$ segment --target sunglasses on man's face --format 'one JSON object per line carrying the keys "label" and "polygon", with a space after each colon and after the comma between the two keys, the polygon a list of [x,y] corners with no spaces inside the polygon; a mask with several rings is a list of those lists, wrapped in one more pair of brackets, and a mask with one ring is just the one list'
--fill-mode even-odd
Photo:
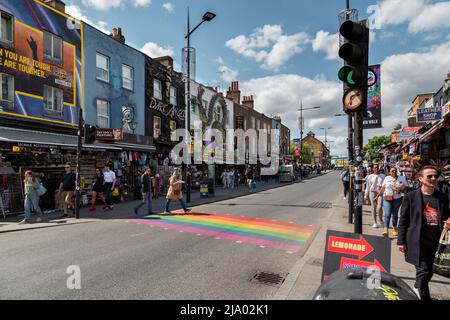
{"label": "sunglasses on man's face", "polygon": [[434,177],[436,179],[440,178],[439,177],[438,175],[427,175],[426,178],[430,180]]}

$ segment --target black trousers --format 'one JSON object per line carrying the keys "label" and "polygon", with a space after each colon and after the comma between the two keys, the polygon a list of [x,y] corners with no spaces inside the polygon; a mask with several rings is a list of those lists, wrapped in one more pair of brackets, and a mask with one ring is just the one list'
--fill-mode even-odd
{"label": "black trousers", "polygon": [[343,181],[344,191],[344,197],[347,197],[349,190],[350,184],[351,183],[347,181]]}
{"label": "black trousers", "polygon": [[416,268],[416,278],[415,287],[419,290],[421,300],[431,300],[431,297],[429,289],[429,283],[433,276],[432,265],[433,267],[434,258],[437,248],[433,247],[425,246],[421,246],[421,255],[419,264]]}

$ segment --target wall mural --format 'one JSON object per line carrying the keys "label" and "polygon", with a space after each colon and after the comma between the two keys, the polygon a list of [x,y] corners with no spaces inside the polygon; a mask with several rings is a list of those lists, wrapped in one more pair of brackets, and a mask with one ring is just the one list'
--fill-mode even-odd
{"label": "wall mural", "polygon": [[197,128],[199,126],[195,123],[201,122],[203,131],[210,129],[216,129],[224,132],[228,129],[233,129],[233,101],[226,99],[220,94],[210,89],[204,87],[194,82],[191,82],[191,124]]}

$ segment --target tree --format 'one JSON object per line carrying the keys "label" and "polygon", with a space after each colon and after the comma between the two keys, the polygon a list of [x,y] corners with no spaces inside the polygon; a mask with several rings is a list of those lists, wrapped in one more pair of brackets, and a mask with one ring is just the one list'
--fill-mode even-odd
{"label": "tree", "polygon": [[391,140],[390,136],[376,136],[368,141],[368,145],[364,146],[364,150],[366,153],[365,159],[374,162],[378,162],[382,160],[383,159],[383,155],[379,153],[379,149],[383,146],[389,144]]}
{"label": "tree", "polygon": [[402,125],[400,123],[398,124],[394,127],[394,131],[400,131],[402,129]]}
{"label": "tree", "polygon": [[[307,143],[303,142],[302,147],[302,152],[303,164],[310,164],[311,162],[311,149],[309,145]],[[293,139],[290,143],[291,156],[295,155],[294,154],[295,146]]]}

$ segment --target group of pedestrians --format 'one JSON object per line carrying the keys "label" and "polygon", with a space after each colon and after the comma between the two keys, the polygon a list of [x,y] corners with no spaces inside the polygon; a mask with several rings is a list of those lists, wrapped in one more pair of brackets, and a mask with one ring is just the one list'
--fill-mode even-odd
{"label": "group of pedestrians", "polygon": [[[182,172],[180,168],[175,168],[173,173],[169,180],[169,186],[166,198],[165,210],[163,214],[171,214],[169,209],[171,201],[178,200],[182,207],[185,215],[191,211],[191,210],[187,208],[185,203],[183,199],[182,189],[182,185],[186,183],[186,182],[182,180]],[[146,167],[142,176],[141,177],[141,184],[142,202],[134,208],[134,213],[138,216],[140,208],[147,204],[147,214],[150,215],[154,214],[152,207],[152,195],[154,191],[155,181],[156,177],[153,177],[151,168]]]}
{"label": "group of pedestrians", "polygon": [[[448,195],[438,190],[439,171],[433,166],[423,166],[417,174],[418,184],[409,184],[405,176],[398,175],[398,171],[395,167],[389,168],[389,175],[385,176],[381,171],[378,165],[374,165],[371,174],[366,176],[365,189],[365,198],[370,201],[374,223],[373,228],[379,228],[379,222],[384,224],[383,236],[389,238],[390,222],[392,217],[392,236],[397,238],[397,245],[400,252],[404,253],[406,262],[413,264],[416,270],[416,280],[413,289],[422,300],[430,300],[429,283],[433,276],[433,264],[441,234],[445,230],[450,231],[450,213]],[[346,168],[341,174],[341,179],[344,185],[344,194],[347,195],[350,178],[344,180],[350,169]],[[400,209],[400,220],[398,213]]]}
{"label": "group of pedestrians", "polygon": [[228,169],[223,171],[220,178],[221,178],[223,184],[223,188],[226,189],[238,187],[240,176],[240,174],[234,169],[228,170]]}

